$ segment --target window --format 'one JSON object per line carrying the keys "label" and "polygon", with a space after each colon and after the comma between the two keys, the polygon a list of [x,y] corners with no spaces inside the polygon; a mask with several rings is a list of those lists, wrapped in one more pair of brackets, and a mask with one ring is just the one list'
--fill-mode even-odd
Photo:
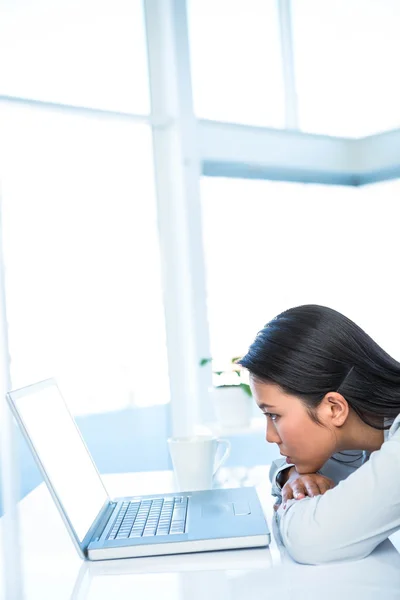
{"label": "window", "polygon": [[142,114],[149,112],[149,96],[144,22],[142,0],[72,0],[66,3],[55,0],[5,0],[0,7],[0,94],[88,107]]}
{"label": "window", "polygon": [[79,116],[70,113],[2,104],[0,108],[0,171],[2,178],[6,279],[12,378],[13,387],[19,387],[52,376],[57,377],[75,413],[93,412],[117,409],[129,405],[147,405],[168,402],[169,394],[166,348],[153,178],[151,133],[149,127],[122,119]]}
{"label": "window", "polygon": [[322,2],[318,0],[292,0],[294,55],[298,95],[300,128],[307,132],[349,137],[361,137],[400,126],[400,84],[396,76],[398,59],[400,52],[400,3],[396,0],[336,0],[332,2]]}
{"label": "window", "polygon": [[212,357],[222,360],[245,353],[257,333],[270,319],[291,306],[309,303],[326,305],[342,312],[361,326],[393,356],[400,356],[398,304],[397,266],[400,247],[398,232],[400,209],[398,205],[400,181],[382,183],[360,188],[232,179],[202,178],[204,237],[206,257],[208,301]]}
{"label": "window", "polygon": [[282,78],[278,20],[275,0],[188,0],[188,9],[193,91],[195,111],[198,117],[207,119],[275,127],[284,127],[284,96]]}

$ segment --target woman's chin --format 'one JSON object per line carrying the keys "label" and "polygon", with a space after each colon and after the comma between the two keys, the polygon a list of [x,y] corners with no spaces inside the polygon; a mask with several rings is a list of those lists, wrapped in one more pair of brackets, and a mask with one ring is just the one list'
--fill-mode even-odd
{"label": "woman's chin", "polygon": [[295,464],[296,471],[301,475],[315,473],[320,469],[322,465],[314,463],[315,464],[302,462],[297,461]]}

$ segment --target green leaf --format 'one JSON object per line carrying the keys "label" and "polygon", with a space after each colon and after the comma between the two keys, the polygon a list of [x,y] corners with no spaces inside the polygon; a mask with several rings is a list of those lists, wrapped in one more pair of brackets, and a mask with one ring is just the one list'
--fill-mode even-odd
{"label": "green leaf", "polygon": [[[243,357],[239,356],[237,357],[235,357],[231,359],[231,363],[237,363],[235,362]],[[238,365],[239,367],[241,366],[239,365]]]}
{"label": "green leaf", "polygon": [[199,365],[201,366],[205,366],[205,365],[210,363],[212,362],[212,358],[202,358],[200,361]]}
{"label": "green leaf", "polygon": [[244,390],[249,397],[252,397],[251,389],[249,385],[245,383],[240,383],[240,387]]}
{"label": "green leaf", "polygon": [[214,386],[216,389],[223,388],[232,388],[236,389],[241,386],[237,384],[218,384]]}

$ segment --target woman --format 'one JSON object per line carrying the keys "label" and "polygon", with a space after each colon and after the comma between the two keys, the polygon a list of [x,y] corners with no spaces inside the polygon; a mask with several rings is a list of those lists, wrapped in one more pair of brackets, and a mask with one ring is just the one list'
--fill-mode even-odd
{"label": "woman", "polygon": [[300,563],[315,564],[365,557],[380,543],[400,527],[400,364],[392,358],[351,320],[332,309],[316,305],[305,305],[286,310],[265,326],[258,334],[245,357],[238,362],[249,371],[253,396],[267,419],[266,441],[278,444],[283,458],[273,463],[270,475],[273,485],[273,494],[278,496],[277,519],[282,540],[292,558]]}

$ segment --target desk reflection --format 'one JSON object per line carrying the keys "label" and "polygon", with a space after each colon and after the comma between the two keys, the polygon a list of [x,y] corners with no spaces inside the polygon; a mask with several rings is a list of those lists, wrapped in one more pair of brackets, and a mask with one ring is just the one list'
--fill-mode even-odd
{"label": "desk reflection", "polygon": [[0,545],[0,598],[4,597],[7,600],[23,600],[24,596],[24,581],[22,563],[22,549],[19,517],[17,510],[4,515],[1,520],[0,527],[0,535],[2,543]]}
{"label": "desk reflection", "polygon": [[229,589],[226,585],[226,573],[261,570],[263,572],[271,570],[273,564],[270,550],[266,547],[246,550],[230,550],[158,557],[90,562],[83,562],[70,600],[98,600],[118,596],[119,600],[132,597],[132,593],[141,599],[154,598],[156,593],[162,590],[163,600],[170,598],[176,600],[184,598],[209,600],[217,597],[221,600],[229,597]]}
{"label": "desk reflection", "polygon": [[152,600],[162,594],[163,600],[242,600],[279,597],[279,600],[322,600],[354,600],[358,598],[365,600],[377,600],[378,596],[389,600],[400,600],[400,556],[394,552],[390,542],[386,541],[369,557],[360,561],[318,566],[299,565],[283,554],[281,564],[275,564],[268,549],[216,552],[193,555],[157,557],[153,560],[136,559],[83,563],[70,600],[100,600],[117,596],[120,600],[136,597],[142,600]]}

